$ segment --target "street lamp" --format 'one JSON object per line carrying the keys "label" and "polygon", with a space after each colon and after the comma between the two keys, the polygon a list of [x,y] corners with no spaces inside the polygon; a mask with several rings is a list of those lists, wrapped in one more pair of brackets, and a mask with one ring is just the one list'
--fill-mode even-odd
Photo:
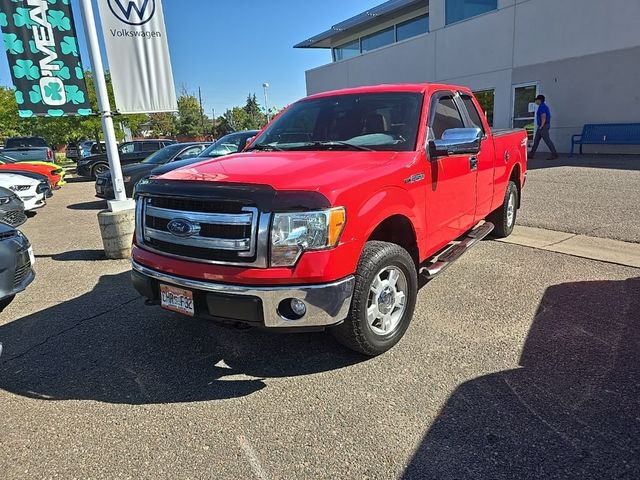
{"label": "street lamp", "polygon": [[269,116],[268,97],[268,89],[270,85],[267,82],[263,83],[264,95],[265,104],[266,118],[267,122],[269,122]]}

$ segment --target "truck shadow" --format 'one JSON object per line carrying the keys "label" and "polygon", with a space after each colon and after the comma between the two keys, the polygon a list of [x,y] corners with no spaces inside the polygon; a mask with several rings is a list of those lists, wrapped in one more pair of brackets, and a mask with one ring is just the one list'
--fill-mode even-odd
{"label": "truck shadow", "polygon": [[519,368],[487,375],[464,383],[455,390],[426,434],[404,474],[405,479],[450,479],[473,478],[507,479],[520,478],[571,479],[640,478],[640,277],[627,280],[568,283],[548,288],[541,302],[522,352]]}
{"label": "truck shadow", "polygon": [[103,277],[92,291],[74,299],[0,326],[0,341],[5,349],[0,359],[0,388],[18,395],[41,400],[60,400],[71,399],[130,404],[149,404],[216,400],[246,396],[266,387],[265,378],[305,375],[342,368],[363,361],[363,357],[342,348],[326,334],[280,335],[256,330],[238,331],[216,326],[207,321],[191,319],[163,311],[157,307],[145,307],[142,300],[130,285],[129,272]]}

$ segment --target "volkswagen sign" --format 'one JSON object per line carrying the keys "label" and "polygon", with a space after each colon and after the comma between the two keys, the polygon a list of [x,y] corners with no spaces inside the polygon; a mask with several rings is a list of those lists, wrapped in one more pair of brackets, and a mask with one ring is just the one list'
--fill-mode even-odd
{"label": "volkswagen sign", "polygon": [[136,26],[143,25],[148,22],[153,18],[156,9],[155,0],[108,0],[108,5],[113,15],[121,21],[129,25]]}
{"label": "volkswagen sign", "polygon": [[179,219],[174,219],[168,222],[167,226],[167,230],[172,234],[179,237],[188,237],[196,235],[199,233],[201,228],[200,225],[191,221],[186,219]]}

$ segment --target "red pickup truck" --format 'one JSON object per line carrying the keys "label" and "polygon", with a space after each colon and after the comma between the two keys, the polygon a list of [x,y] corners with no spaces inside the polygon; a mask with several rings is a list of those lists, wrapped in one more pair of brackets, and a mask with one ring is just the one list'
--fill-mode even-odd
{"label": "red pickup truck", "polygon": [[470,89],[441,83],[364,87],[318,94],[294,103],[260,133],[243,153],[198,163],[137,184],[136,231],[132,253],[132,280],[137,290],[153,304],[190,316],[196,315],[239,326],[256,326],[280,330],[329,329],[342,344],[368,355],[378,355],[395,345],[406,332],[416,305],[419,278],[431,279],[486,235],[509,236],[514,226],[527,166],[527,135],[524,130],[492,131]]}

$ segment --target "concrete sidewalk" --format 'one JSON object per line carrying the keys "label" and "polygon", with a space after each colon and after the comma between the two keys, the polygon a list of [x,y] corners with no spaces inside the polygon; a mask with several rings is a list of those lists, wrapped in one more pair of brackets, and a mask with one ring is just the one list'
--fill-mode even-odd
{"label": "concrete sidewalk", "polygon": [[626,266],[640,268],[640,244],[609,239],[569,233],[524,226],[517,226],[511,236],[498,241],[523,246],[590,259]]}

